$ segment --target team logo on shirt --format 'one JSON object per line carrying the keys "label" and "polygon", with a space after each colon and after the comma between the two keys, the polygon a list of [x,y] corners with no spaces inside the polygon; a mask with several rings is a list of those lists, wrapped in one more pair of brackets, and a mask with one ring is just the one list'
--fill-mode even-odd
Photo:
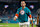
{"label": "team logo on shirt", "polygon": [[21,10],[20,13],[22,15],[24,15],[25,11],[24,13],[24,10]]}

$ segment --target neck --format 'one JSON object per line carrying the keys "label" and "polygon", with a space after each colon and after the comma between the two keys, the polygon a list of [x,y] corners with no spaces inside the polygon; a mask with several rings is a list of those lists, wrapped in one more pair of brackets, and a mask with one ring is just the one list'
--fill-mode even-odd
{"label": "neck", "polygon": [[24,7],[26,6],[22,7],[22,9],[26,8]]}

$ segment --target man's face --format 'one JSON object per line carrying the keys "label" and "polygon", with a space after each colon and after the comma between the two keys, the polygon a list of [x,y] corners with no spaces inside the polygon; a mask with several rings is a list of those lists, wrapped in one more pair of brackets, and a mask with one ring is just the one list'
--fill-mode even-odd
{"label": "man's face", "polygon": [[27,4],[23,1],[21,3],[22,8],[23,7]]}

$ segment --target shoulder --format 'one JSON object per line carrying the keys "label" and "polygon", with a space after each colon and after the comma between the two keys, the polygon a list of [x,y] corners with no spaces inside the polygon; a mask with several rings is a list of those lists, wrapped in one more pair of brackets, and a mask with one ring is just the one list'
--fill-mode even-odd
{"label": "shoulder", "polygon": [[31,10],[27,7],[26,8],[27,10]]}
{"label": "shoulder", "polygon": [[19,10],[23,7],[21,7],[16,10]]}

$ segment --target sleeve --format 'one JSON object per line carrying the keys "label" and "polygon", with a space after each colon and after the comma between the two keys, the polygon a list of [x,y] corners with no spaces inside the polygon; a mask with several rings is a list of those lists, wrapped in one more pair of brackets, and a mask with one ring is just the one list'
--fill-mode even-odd
{"label": "sleeve", "polygon": [[18,18],[19,14],[19,9],[17,9],[17,11],[15,15],[16,18]]}
{"label": "sleeve", "polygon": [[32,17],[30,9],[28,12],[30,20],[32,20]]}
{"label": "sleeve", "polygon": [[29,9],[28,14],[31,15],[31,11]]}
{"label": "sleeve", "polygon": [[19,10],[18,8],[16,14],[20,15],[19,14]]}

